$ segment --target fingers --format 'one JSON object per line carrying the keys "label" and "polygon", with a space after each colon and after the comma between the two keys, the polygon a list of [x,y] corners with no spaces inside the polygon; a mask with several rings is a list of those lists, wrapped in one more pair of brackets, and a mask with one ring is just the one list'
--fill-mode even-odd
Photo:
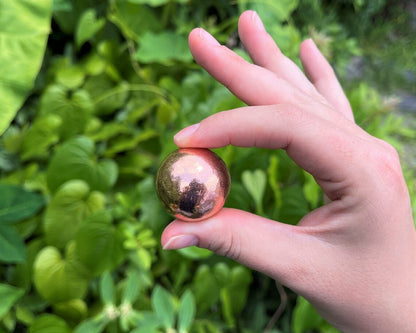
{"label": "fingers", "polygon": [[301,44],[300,51],[300,57],[305,71],[308,77],[322,96],[337,110],[350,120],[354,121],[353,114],[350,105],[336,76],[333,69],[311,39],[307,39]]}
{"label": "fingers", "polygon": [[316,91],[314,87],[311,83],[305,76],[298,66],[288,58],[281,52],[271,36],[266,31],[258,15],[255,11],[246,11],[240,16],[238,29],[241,40],[254,63],[275,73],[279,77],[307,93],[315,95]]}
{"label": "fingers", "polygon": [[195,60],[217,80],[223,84],[234,94],[246,103],[250,105],[263,105],[279,103],[288,103],[294,100],[306,101],[307,97],[299,89],[294,89],[290,84],[267,69],[249,63],[228,48],[219,44],[210,34],[201,28],[197,28],[192,31],[189,36],[189,46]]}
{"label": "fingers", "polygon": [[164,231],[162,235],[162,244],[165,249],[176,249],[193,245],[211,250],[219,255],[223,255],[277,279],[284,284],[292,288],[304,283],[317,267],[311,267],[312,258],[321,258],[326,251],[322,244],[302,231],[298,227],[272,221],[243,211],[224,208],[210,219],[198,222],[184,222],[177,220],[170,224]]}
{"label": "fingers", "polygon": [[[249,147],[253,146],[271,149],[286,149],[290,157],[301,167],[313,175],[331,200],[337,199],[349,189],[344,181],[358,181],[358,171],[362,163],[364,152],[359,152],[368,135],[358,127],[343,117],[338,120],[338,124],[318,117],[293,106],[285,104],[272,106],[247,107],[218,113],[203,120],[199,125],[195,125],[180,132],[174,137],[175,143],[181,147],[202,147],[213,148],[222,147],[230,144],[242,147]],[[255,111],[256,116],[252,117]]]}

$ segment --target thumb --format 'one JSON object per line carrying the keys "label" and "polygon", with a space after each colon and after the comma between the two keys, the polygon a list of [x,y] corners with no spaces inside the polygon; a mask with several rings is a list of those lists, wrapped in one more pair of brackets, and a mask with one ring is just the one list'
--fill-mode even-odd
{"label": "thumb", "polygon": [[280,223],[246,212],[234,209],[225,208],[209,219],[197,222],[185,222],[176,220],[166,227],[162,235],[162,245],[164,249],[178,249],[194,245],[208,249],[220,255],[226,256],[240,263],[265,274],[296,290],[300,287],[306,288],[305,281],[312,283],[316,268],[313,264],[314,259],[322,257],[326,250],[322,248],[322,243],[306,232],[306,228]]}

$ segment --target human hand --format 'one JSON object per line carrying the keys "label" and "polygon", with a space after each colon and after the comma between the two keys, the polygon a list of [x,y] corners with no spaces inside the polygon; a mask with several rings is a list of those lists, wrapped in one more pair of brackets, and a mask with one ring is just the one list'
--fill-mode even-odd
{"label": "human hand", "polygon": [[255,12],[247,11],[241,15],[239,23],[240,38],[255,64],[250,64],[218,42],[202,29],[194,29],[189,36],[190,48],[195,60],[215,78],[250,106],[218,113],[179,132],[174,139],[178,147],[195,147],[216,148],[231,144],[236,146],[284,149],[298,165],[313,175],[327,197],[327,204],[308,214],[295,226],[273,221],[243,211],[225,208],[209,219],[195,223],[173,221],[162,234],[162,243],[165,249],[176,249],[193,245],[209,249],[266,274],[308,299],[326,320],[343,332],[414,332],[416,328],[416,238],[408,192],[397,153],[389,144],[371,136],[355,124],[350,106],[332,69],[311,40],[304,41],[300,48],[300,57],[306,76],[296,65],[283,55],[267,33]]}

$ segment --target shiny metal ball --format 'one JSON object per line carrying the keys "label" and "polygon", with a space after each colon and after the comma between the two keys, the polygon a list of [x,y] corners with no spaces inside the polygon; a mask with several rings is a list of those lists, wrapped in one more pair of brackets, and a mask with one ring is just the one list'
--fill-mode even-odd
{"label": "shiny metal ball", "polygon": [[223,206],[228,195],[230,187],[230,176],[227,167],[221,158],[209,149],[201,148],[180,148],[167,156],[162,163],[157,173],[156,180],[156,189],[159,198],[170,214],[183,221],[198,221],[209,218],[218,212]]}

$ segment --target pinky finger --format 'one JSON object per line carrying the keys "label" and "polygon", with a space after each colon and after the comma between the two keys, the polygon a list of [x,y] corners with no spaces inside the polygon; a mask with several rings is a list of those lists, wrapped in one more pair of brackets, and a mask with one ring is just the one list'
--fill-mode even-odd
{"label": "pinky finger", "polygon": [[312,39],[308,39],[301,44],[300,51],[300,56],[306,75],[318,91],[332,106],[346,117],[352,121],[354,121],[354,117],[350,105],[336,76],[332,67],[321,53]]}

